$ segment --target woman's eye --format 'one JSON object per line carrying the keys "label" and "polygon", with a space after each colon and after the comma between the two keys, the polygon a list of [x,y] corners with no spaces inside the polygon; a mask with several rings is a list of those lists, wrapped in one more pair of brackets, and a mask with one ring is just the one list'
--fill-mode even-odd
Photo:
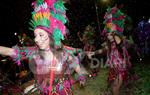
{"label": "woman's eye", "polygon": [[41,34],[40,37],[43,37],[45,35]]}

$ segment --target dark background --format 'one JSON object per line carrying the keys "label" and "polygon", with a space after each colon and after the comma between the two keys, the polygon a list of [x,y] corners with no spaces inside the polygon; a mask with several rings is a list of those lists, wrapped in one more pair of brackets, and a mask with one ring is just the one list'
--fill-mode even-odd
{"label": "dark background", "polygon": [[[114,6],[116,3],[121,9],[121,10],[131,17],[133,22],[133,26],[136,27],[137,23],[144,17],[144,18],[148,19],[150,14],[149,9],[150,5],[150,1],[148,0],[107,0],[110,2],[105,3],[100,0],[67,0],[67,3],[65,4],[67,8],[67,15],[69,19],[69,23],[67,25],[69,29],[72,36],[76,36],[76,33],[79,31],[83,31],[85,27],[86,26],[90,24],[96,27],[96,31],[100,31],[104,28],[102,27],[101,27],[103,19],[103,16],[106,11],[106,8],[109,6]],[[1,12],[0,17],[0,25],[1,29],[0,34],[0,45],[9,46],[15,45],[16,44],[18,40],[16,36],[14,36],[14,34],[15,32],[19,34],[19,33],[23,33],[23,32],[30,36],[34,32],[32,32],[27,28],[29,27],[28,22],[30,21],[32,9],[31,4],[34,0],[2,0],[0,4],[0,8]],[[96,8],[97,6],[97,10],[96,12]],[[97,26],[100,25],[100,27]]]}

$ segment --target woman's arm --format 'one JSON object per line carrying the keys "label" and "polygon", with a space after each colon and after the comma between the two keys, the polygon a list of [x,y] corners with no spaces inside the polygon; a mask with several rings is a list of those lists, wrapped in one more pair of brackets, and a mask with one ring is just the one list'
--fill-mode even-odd
{"label": "woman's arm", "polygon": [[76,79],[77,79],[78,82],[79,80],[80,86],[85,86],[86,79],[89,74],[88,73],[84,68],[83,66],[82,68],[82,66],[78,64],[76,67],[75,69],[74,67],[75,70],[78,74]]}
{"label": "woman's arm", "polygon": [[108,49],[108,47],[107,43],[103,43],[102,46],[102,48],[98,49],[98,50],[86,52],[86,53],[89,58],[90,59],[91,59],[93,55],[105,53]]}
{"label": "woman's arm", "polygon": [[101,54],[105,51],[102,49],[98,49],[100,50],[86,52],[87,55],[89,59],[91,59],[93,55],[100,54]]}
{"label": "woman's arm", "polygon": [[70,68],[73,68],[79,75],[88,74],[86,70],[82,67],[81,67],[79,58],[75,56],[69,55],[67,60],[70,66]]}
{"label": "woman's arm", "polygon": [[32,58],[32,56],[36,49],[36,47],[20,47],[16,45],[17,46],[13,46],[13,47],[15,54],[16,55],[10,56],[15,60],[19,60],[17,61],[29,58]]}
{"label": "woman's arm", "polygon": [[66,52],[75,53],[73,54],[78,53],[76,54],[83,52],[82,49],[78,48],[71,47],[64,45],[64,49],[68,51]]}
{"label": "woman's arm", "polygon": [[80,65],[80,61],[79,61],[78,57],[74,56],[69,56],[68,59],[70,67],[69,65],[69,67],[74,69],[77,73],[78,74],[76,78],[75,79],[81,83],[79,84],[84,86],[86,79],[87,74],[88,76],[88,72],[84,69],[85,68]]}
{"label": "woman's arm", "polygon": [[82,42],[83,40],[83,38],[81,38],[80,33],[79,31],[77,34],[77,36],[78,36],[80,41]]}
{"label": "woman's arm", "polygon": [[0,47],[0,55],[11,56],[12,56],[16,55],[15,50],[12,48],[1,46]]}

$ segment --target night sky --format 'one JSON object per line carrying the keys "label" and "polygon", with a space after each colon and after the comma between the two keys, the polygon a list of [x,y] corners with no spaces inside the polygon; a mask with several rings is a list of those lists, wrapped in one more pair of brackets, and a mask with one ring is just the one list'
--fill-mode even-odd
{"label": "night sky", "polygon": [[[105,4],[103,3],[99,0],[69,0],[71,1],[65,4],[67,8],[67,15],[69,19],[69,24],[68,22],[67,26],[72,34],[73,35],[77,35],[75,34],[79,31],[83,31],[86,25],[90,24],[96,27],[99,25],[97,24],[101,25],[103,20],[103,16],[108,6],[113,6],[116,4],[128,15],[132,18],[133,22],[133,25],[136,27],[137,24],[143,17],[148,18],[150,17],[150,12],[148,11],[150,6],[150,1],[148,0],[109,0],[109,3]],[[31,2],[34,0],[2,0],[0,4],[1,13],[0,18],[0,24],[1,28],[0,37],[0,45],[11,46],[16,44],[17,43],[17,39],[14,35],[15,32],[19,33],[17,34],[24,32],[28,35],[32,35],[32,32],[27,28],[29,27],[28,23],[31,17],[31,10],[32,12]],[[96,7],[94,6],[97,6],[97,13],[96,11]],[[98,23],[98,19],[99,21],[101,23]],[[97,27],[97,31],[99,31]]]}

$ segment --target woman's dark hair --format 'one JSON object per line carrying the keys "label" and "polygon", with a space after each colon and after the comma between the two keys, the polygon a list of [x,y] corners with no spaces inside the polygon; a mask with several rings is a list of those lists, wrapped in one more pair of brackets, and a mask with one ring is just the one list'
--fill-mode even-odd
{"label": "woman's dark hair", "polygon": [[[63,50],[63,46],[62,45],[59,47],[55,46],[54,39],[53,40],[52,33],[51,35],[48,31],[49,29],[45,27],[41,26],[36,27],[44,30],[48,33],[49,38],[50,42],[49,40],[50,43],[49,43],[51,50],[55,57],[56,56],[58,58],[60,58],[60,54],[61,54]],[[41,51],[38,53],[42,54],[43,53],[41,52],[45,50],[39,50]],[[42,56],[41,55],[41,57],[42,57]]]}
{"label": "woman's dark hair", "polygon": [[[117,41],[114,41],[116,45],[116,47],[118,50],[120,52],[123,52],[122,48],[123,44],[123,38],[119,35],[115,33],[113,33],[113,37],[114,40],[115,38],[114,37],[117,36],[121,39],[121,41],[118,45],[116,42]],[[112,42],[110,42],[107,38],[106,42],[107,40],[108,48],[108,53],[112,52],[111,51],[111,46]],[[122,56],[124,55],[120,55]],[[121,53],[122,54],[124,53]]]}

